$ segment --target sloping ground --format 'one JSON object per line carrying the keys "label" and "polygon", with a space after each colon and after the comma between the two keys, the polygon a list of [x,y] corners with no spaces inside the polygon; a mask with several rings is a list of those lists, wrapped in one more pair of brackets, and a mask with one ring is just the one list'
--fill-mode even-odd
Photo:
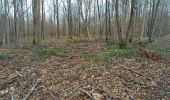
{"label": "sloping ground", "polygon": [[155,41],[154,44],[155,45],[159,46],[164,49],[170,50],[170,44],[169,46],[170,42],[170,35],[167,35]]}
{"label": "sloping ground", "polygon": [[50,45],[56,46],[60,45],[66,48],[71,49],[71,51],[65,54],[67,56],[53,56],[47,59],[40,59],[35,56],[33,56],[37,49],[17,49],[10,52],[13,57],[9,60],[0,60],[0,99],[8,99],[12,97],[16,99],[22,99],[25,97],[30,97],[30,100],[94,100],[92,99],[100,100],[150,100],[156,100],[161,99],[168,100],[170,97],[170,68],[169,64],[156,62],[146,58],[142,57],[125,58],[121,58],[113,57],[112,59],[114,63],[113,64],[109,64],[102,62],[96,62],[89,59],[85,56],[89,53],[95,53],[99,54],[102,52],[96,48],[105,43],[70,43],[66,42],[61,44],[59,43],[53,43]]}
{"label": "sloping ground", "polygon": [[[163,50],[167,52],[168,52],[169,56],[170,54],[170,35],[167,35],[163,37],[154,41],[153,43],[148,46],[151,48],[156,49]],[[169,59],[170,59],[170,58],[169,57]]]}

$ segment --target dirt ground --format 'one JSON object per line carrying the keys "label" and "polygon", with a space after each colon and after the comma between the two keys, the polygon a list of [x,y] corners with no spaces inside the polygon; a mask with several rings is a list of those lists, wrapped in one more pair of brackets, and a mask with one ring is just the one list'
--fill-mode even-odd
{"label": "dirt ground", "polygon": [[97,62],[87,58],[86,55],[89,53],[95,53],[100,54],[101,52],[97,47],[106,44],[101,42],[100,43],[88,42],[89,43],[81,42],[77,43],[67,42],[53,42],[45,45],[59,46],[65,48],[70,51],[61,56],[53,56],[45,59],[41,59],[36,56],[37,48],[8,49],[1,49],[2,52],[7,52],[11,55],[11,59],[5,60],[0,60],[0,100],[4,99],[9,100],[15,97],[15,100],[19,100],[25,98],[25,100],[29,99],[32,100],[169,100],[170,96],[170,67],[168,63],[162,62],[154,61],[145,57],[138,56],[130,58],[124,58],[112,57],[113,64],[108,64],[104,62]]}

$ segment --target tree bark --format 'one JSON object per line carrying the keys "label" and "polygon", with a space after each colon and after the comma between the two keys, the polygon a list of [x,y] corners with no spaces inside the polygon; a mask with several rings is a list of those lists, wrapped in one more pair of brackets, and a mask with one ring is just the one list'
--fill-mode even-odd
{"label": "tree bark", "polygon": [[130,18],[127,31],[125,41],[125,43],[128,43],[129,35],[131,31],[132,33],[133,29],[132,30],[133,26],[135,17],[135,14],[136,10],[135,12],[136,8],[136,0],[132,0],[131,3],[131,11]]}
{"label": "tree bark", "polygon": [[33,45],[37,45],[35,44],[39,45],[41,41],[40,38],[40,0],[32,0],[33,4],[33,27],[34,25],[33,30]]}

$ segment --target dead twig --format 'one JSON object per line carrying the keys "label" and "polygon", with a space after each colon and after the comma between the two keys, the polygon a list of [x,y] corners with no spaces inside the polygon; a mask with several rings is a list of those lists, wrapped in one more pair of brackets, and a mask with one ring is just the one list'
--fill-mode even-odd
{"label": "dead twig", "polygon": [[18,71],[16,71],[17,75],[20,75],[18,76],[23,77],[22,73],[21,75]]}
{"label": "dead twig", "polygon": [[98,85],[93,85],[95,89],[96,87],[96,91],[97,90],[102,93],[102,94],[105,98],[105,100],[113,100],[111,99],[121,100],[119,97],[115,96],[113,96],[109,95],[109,93],[100,87],[96,86]]}
{"label": "dead twig", "polygon": [[8,80],[2,83],[0,83],[0,91],[5,89],[9,86],[17,82],[17,77],[19,76],[15,75],[12,75],[7,79]]}
{"label": "dead twig", "polygon": [[53,100],[58,100],[56,98],[50,90],[47,90],[47,93],[51,96]]}
{"label": "dead twig", "polygon": [[96,100],[95,98],[90,95],[90,93],[89,93],[83,89],[81,87],[80,89],[81,91],[88,95],[91,99]]}
{"label": "dead twig", "polygon": [[39,82],[38,79],[30,90],[28,94],[27,94],[23,100],[29,100],[29,99],[35,90]]}

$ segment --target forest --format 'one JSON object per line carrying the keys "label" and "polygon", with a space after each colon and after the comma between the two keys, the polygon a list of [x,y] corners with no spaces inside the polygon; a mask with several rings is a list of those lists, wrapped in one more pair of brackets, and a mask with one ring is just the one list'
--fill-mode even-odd
{"label": "forest", "polygon": [[169,100],[170,96],[170,0],[0,0],[0,100]]}

